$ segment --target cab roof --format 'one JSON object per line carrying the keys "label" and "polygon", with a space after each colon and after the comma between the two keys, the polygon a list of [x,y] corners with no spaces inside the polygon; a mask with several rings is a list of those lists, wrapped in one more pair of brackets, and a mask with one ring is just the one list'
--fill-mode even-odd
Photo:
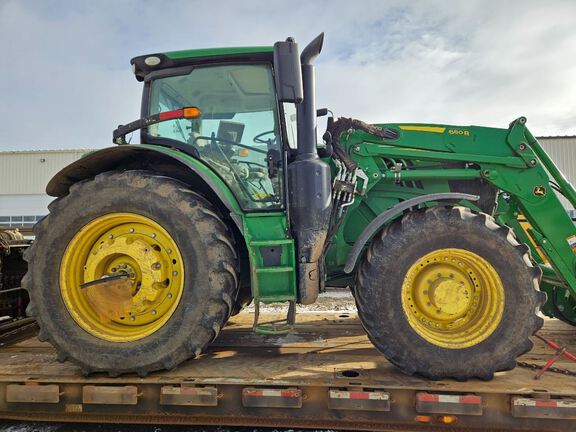
{"label": "cab roof", "polygon": [[200,63],[209,63],[231,61],[271,61],[273,53],[273,46],[257,46],[255,47],[235,47],[213,48],[175,51],[138,56],[131,59],[133,71],[138,81],[143,81],[148,74],[154,71],[170,68],[192,65]]}
{"label": "cab roof", "polygon": [[174,51],[163,53],[168,57],[172,59],[180,59],[204,57],[225,56],[236,54],[266,53],[273,53],[273,46],[257,46],[255,47],[235,47],[213,48],[188,50]]}

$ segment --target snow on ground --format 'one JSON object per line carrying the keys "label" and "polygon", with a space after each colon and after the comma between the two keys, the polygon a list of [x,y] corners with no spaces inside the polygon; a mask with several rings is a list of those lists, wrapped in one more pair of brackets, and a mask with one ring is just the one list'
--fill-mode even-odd
{"label": "snow on ground", "polygon": [[[335,313],[344,312],[356,312],[356,307],[353,296],[348,288],[328,288],[326,292],[320,294],[316,303],[307,306],[297,305],[297,312]],[[260,307],[260,312],[265,312],[278,313],[286,311],[287,307],[286,304],[280,303],[275,303],[267,305],[262,304]],[[244,309],[248,312],[254,312],[254,303]]]}

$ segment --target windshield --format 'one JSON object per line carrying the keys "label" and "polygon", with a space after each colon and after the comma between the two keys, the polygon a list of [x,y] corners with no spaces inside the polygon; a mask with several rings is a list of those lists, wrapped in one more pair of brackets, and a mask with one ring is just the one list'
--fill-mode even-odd
{"label": "windshield", "polygon": [[248,209],[273,209],[282,207],[282,171],[281,144],[273,79],[270,67],[263,64],[237,64],[194,68],[190,74],[155,79],[151,84],[149,115],[195,105],[203,112],[199,119],[179,119],[166,121],[149,127],[147,133],[149,137],[160,137],[178,141],[194,148],[197,155],[206,163],[230,186],[243,208]]}

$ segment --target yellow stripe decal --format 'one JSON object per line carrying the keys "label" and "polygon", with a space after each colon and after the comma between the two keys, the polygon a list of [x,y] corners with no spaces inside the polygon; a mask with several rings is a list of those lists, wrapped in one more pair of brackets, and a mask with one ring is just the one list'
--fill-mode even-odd
{"label": "yellow stripe decal", "polygon": [[401,130],[414,131],[426,132],[439,133],[444,133],[446,129],[445,127],[422,126],[421,126],[399,126]]}

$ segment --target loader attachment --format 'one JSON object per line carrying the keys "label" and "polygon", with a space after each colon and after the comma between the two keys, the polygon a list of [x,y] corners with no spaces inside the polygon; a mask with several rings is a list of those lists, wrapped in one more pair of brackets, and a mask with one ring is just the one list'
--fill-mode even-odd
{"label": "loader attachment", "polygon": [[[576,191],[573,185],[569,183],[547,153],[526,126],[526,117],[521,117],[511,123],[506,143],[526,163],[526,169],[513,169],[501,166],[489,173],[488,177],[506,192],[499,196],[497,220],[513,228],[518,238],[530,247],[532,257],[539,265],[543,272],[541,287],[549,296],[543,311],[548,315],[558,317],[576,326],[576,226],[560,201],[559,196],[566,198],[571,205],[576,209]],[[518,218],[525,218],[528,223],[523,227]]]}

